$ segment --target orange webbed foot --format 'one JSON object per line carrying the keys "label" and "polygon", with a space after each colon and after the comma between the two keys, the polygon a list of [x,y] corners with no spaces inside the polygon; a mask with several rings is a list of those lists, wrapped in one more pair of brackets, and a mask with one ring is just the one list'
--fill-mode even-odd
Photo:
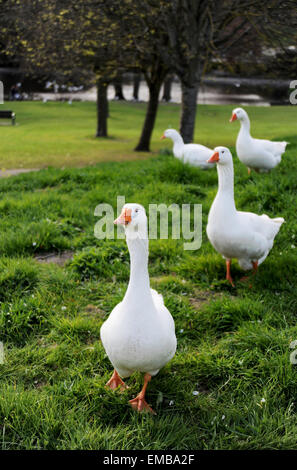
{"label": "orange webbed foot", "polygon": [[[245,283],[251,280],[250,277],[251,276],[242,276],[244,277],[240,278],[240,282]],[[252,288],[252,284],[250,282],[249,287],[250,288]]]}
{"label": "orange webbed foot", "polygon": [[147,386],[149,382],[151,379],[151,375],[147,373],[146,373],[144,377],[144,384],[142,389],[140,393],[133,399],[129,401],[130,404],[133,409],[139,412],[144,411],[146,411],[154,415],[156,415],[156,413],[148,404],[145,399],[145,395]]}
{"label": "orange webbed foot", "polygon": [[242,282],[245,282],[249,280],[251,278],[249,277],[251,276],[247,275],[240,278],[241,283]]}
{"label": "orange webbed foot", "polygon": [[139,412],[146,411],[154,415],[158,414],[148,405],[148,404],[144,398],[140,395],[137,396],[137,397],[129,401],[130,404],[133,409]]}
{"label": "orange webbed foot", "polygon": [[230,283],[232,287],[235,287],[235,285],[231,276],[226,276],[226,281],[227,279]]}
{"label": "orange webbed foot", "polygon": [[120,387],[120,391],[122,392],[129,388],[123,381],[120,377],[116,370],[114,370],[113,374],[109,381],[107,382],[105,386],[108,388],[112,389],[110,390],[115,390],[119,387]]}
{"label": "orange webbed foot", "polygon": [[[254,261],[252,262],[253,268],[252,276],[255,276],[257,272],[258,268],[258,261]],[[251,280],[251,275],[249,276],[244,276],[239,280],[242,282],[252,281]],[[250,283],[249,286],[249,288],[252,288],[252,283]]]}

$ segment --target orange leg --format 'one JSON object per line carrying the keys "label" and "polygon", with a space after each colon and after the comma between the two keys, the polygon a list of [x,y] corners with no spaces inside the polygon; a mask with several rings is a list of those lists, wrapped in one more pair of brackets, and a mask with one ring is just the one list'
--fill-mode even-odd
{"label": "orange leg", "polygon": [[[255,276],[257,272],[258,268],[258,261],[252,261],[253,270],[252,272],[252,276]],[[241,278],[241,282],[244,282],[249,280],[250,278],[250,276],[245,276]],[[252,284],[251,285],[250,283],[249,288],[252,288]]]}
{"label": "orange leg", "polygon": [[129,401],[133,409],[139,412],[145,410],[151,413],[152,414],[156,414],[156,413],[147,403],[145,399],[145,395],[147,386],[149,382],[151,379],[151,374],[150,376],[147,372],[144,376],[144,384],[142,389],[140,393],[133,399]]}
{"label": "orange leg", "polygon": [[110,379],[106,384],[106,387],[108,387],[112,390],[114,390],[120,387],[120,391],[124,391],[125,389],[129,388],[122,380],[116,370],[114,368],[114,371],[111,378]]}
{"label": "orange leg", "polygon": [[248,166],[248,174],[250,177],[251,171],[251,170]]}
{"label": "orange leg", "polygon": [[226,260],[226,279],[231,283],[232,287],[235,287],[233,280],[231,276],[231,260]]}
{"label": "orange leg", "polygon": [[253,274],[254,276],[257,272],[258,268],[258,261],[253,262],[255,261],[252,262],[253,268]]}

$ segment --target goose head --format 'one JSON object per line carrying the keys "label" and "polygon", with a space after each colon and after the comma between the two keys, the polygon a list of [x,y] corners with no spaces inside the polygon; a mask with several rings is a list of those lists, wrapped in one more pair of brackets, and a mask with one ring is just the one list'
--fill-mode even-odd
{"label": "goose head", "polygon": [[230,122],[232,122],[236,120],[243,121],[248,117],[247,113],[244,109],[240,108],[237,108],[232,111],[232,115],[230,119]]}
{"label": "goose head", "polygon": [[232,163],[232,155],[229,149],[225,147],[219,146],[214,149],[214,152],[212,156],[207,161],[207,163],[216,163],[219,165],[227,165],[231,163]]}
{"label": "goose head", "polygon": [[161,138],[161,140],[167,138],[169,138],[173,140],[174,141],[179,140],[181,136],[180,135],[175,129],[166,129],[164,133]]}
{"label": "goose head", "polygon": [[125,231],[126,235],[130,238],[134,238],[134,236],[139,236],[140,234],[144,236],[147,232],[147,218],[145,210],[143,206],[139,204],[135,203],[128,203],[123,206],[120,216],[114,220],[114,224],[124,226]]}

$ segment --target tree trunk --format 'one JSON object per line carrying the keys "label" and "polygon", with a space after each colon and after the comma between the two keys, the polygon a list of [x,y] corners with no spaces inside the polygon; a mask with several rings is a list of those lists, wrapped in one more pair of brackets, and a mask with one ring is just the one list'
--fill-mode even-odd
{"label": "tree trunk", "polygon": [[168,102],[171,101],[171,90],[173,79],[172,75],[171,77],[170,75],[169,78],[168,76],[164,82],[164,85],[162,101]]}
{"label": "tree trunk", "polygon": [[96,137],[107,137],[107,127],[108,111],[108,107],[107,90],[108,84],[105,82],[99,80],[97,83],[97,128]]}
{"label": "tree trunk", "polygon": [[143,127],[141,136],[138,144],[135,149],[135,151],[143,151],[150,152],[150,141],[154,126],[159,102],[159,97],[160,89],[162,84],[162,80],[159,80],[149,84],[149,101],[147,107],[146,115],[145,120]]}
{"label": "tree trunk", "polygon": [[181,108],[180,131],[181,135],[185,143],[190,143],[193,141],[194,133],[195,121],[196,115],[197,99],[199,87],[199,83],[195,83],[190,87],[186,85],[182,84],[182,104]]}
{"label": "tree trunk", "polygon": [[133,79],[133,99],[136,101],[140,100],[139,99],[139,90],[141,78],[141,75],[139,73],[135,73]]}
{"label": "tree trunk", "polygon": [[115,93],[115,99],[118,100],[125,100],[125,98],[123,92],[123,88],[122,77],[120,77],[116,79],[114,83]]}

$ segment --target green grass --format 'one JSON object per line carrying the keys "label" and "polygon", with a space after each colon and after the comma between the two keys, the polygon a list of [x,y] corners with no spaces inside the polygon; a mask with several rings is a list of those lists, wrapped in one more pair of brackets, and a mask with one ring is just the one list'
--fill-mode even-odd
{"label": "green grass", "polygon": [[[50,169],[0,180],[0,298],[1,304],[0,329],[5,351],[5,363],[0,366],[0,429],[2,449],[296,449],[297,419],[296,408],[297,368],[290,363],[290,342],[297,339],[296,239],[297,235],[296,204],[297,140],[292,123],[285,125],[296,112],[293,108],[252,109],[260,130],[265,131],[265,136],[290,140],[291,144],[281,164],[271,174],[253,175],[249,178],[245,167],[235,158],[235,193],[238,208],[286,218],[272,251],[253,282],[253,289],[239,282],[242,272],[234,262],[235,290],[224,281],[224,262],[207,241],[205,230],[208,212],[217,187],[216,170],[205,172],[183,165],[170,155],[156,155],[145,160],[126,162],[106,162],[84,168]],[[142,203],[148,210],[148,203],[201,203],[203,207],[203,242],[200,251],[183,251],[183,240],[154,240],[150,242],[150,273],[152,286],[162,293],[166,304],[175,319],[178,346],[176,356],[149,384],[147,396],[158,416],[135,413],[127,403],[142,387],[142,376],[136,374],[126,381],[131,388],[122,394],[105,390],[104,385],[111,375],[112,367],[101,344],[99,334],[101,325],[112,309],[123,297],[129,277],[129,259],[125,241],[96,240],[93,232],[96,221],[94,210],[98,203],[107,202],[115,207],[117,195],[125,195],[126,201]],[[231,107],[201,107],[201,114],[216,113],[210,129],[200,116],[202,142],[216,145],[232,142],[238,128],[225,123],[224,118],[229,116]],[[34,132],[36,116],[44,105],[21,103],[19,115],[24,117],[24,123],[15,128],[5,128],[1,148],[8,148],[10,132],[16,137],[11,142],[11,158],[14,167],[28,129]],[[68,135],[81,163],[89,163],[91,145],[99,149],[101,143],[92,140],[90,127],[79,130],[76,114],[77,132]],[[32,167],[40,159],[54,155],[54,124],[50,131],[45,124],[42,135],[53,134],[47,150],[43,138],[31,143]],[[38,264],[33,255],[73,249],[75,258],[62,267],[52,264]],[[55,112],[61,107],[66,114],[85,109],[86,120],[91,119],[86,111],[94,105],[86,104],[72,107],[58,103],[47,106]],[[171,107],[163,106],[158,125],[161,132],[168,122]],[[133,105],[112,104],[112,116],[123,116],[121,109],[132,113]],[[120,133],[119,123],[117,139],[103,142],[114,156]],[[128,156],[135,134],[131,132],[125,144]],[[62,144],[59,162],[65,156]],[[66,135],[67,126],[57,130]],[[157,140],[155,150],[162,146]]]}
{"label": "green grass", "polygon": [[[118,161],[148,158],[148,154],[132,152],[140,136],[146,108],[145,104],[110,102],[109,139],[95,139],[96,117],[96,103],[83,103],[75,102],[71,105],[61,102],[15,102],[4,104],[1,109],[13,109],[17,116],[15,128],[4,121],[0,121],[0,168],[44,168],[49,166],[58,167],[80,167],[94,164],[101,161]],[[233,106],[210,106],[200,105],[196,124],[195,141],[211,147],[219,145],[233,146],[239,127],[238,123],[230,124],[229,120]],[[271,108],[249,107],[254,137],[278,138],[283,139],[296,134],[296,106]],[[168,141],[161,142],[160,137],[167,127],[179,128],[180,105],[170,104],[161,104],[152,140],[152,152],[157,153],[161,148],[171,147]]]}

